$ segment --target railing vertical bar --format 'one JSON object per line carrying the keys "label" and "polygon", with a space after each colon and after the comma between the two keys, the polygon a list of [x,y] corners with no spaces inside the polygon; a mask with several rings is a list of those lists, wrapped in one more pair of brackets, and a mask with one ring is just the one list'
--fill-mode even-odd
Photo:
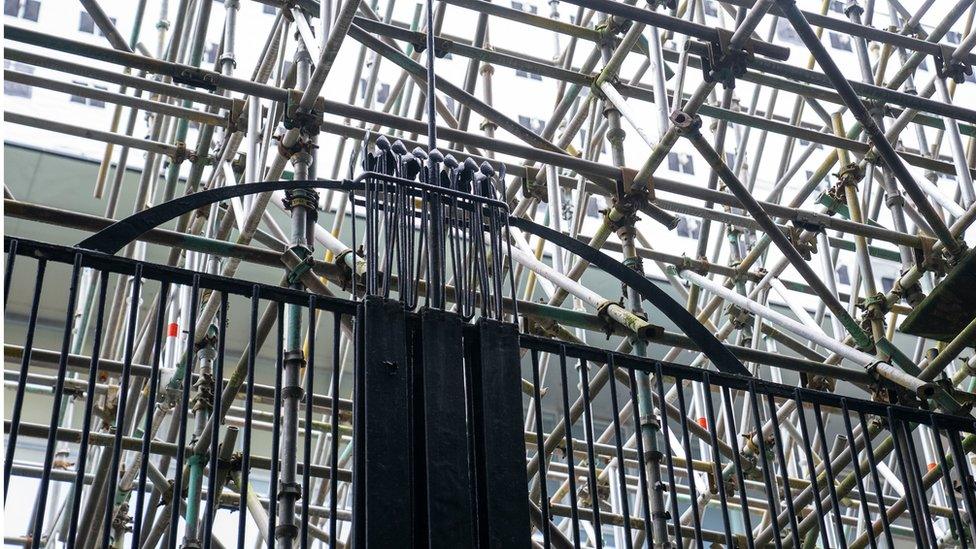
{"label": "railing vertical bar", "polygon": [[589,388],[589,376],[588,371],[589,365],[587,361],[579,360],[579,367],[582,381],[581,385],[584,404],[584,433],[586,440],[588,462],[589,486],[593,512],[592,526],[595,532],[595,545],[597,549],[602,549],[603,546],[599,491],[595,460],[592,406]]}
{"label": "railing vertical bar", "polygon": [[929,536],[933,547],[937,547],[939,545],[937,536],[934,530],[934,522],[931,515],[926,488],[923,481],[921,468],[918,459],[917,449],[914,441],[913,432],[908,421],[903,421],[902,428],[904,433],[907,450],[910,458],[907,465],[910,469],[912,478],[916,485],[918,499],[921,509],[923,521],[926,532]]}
{"label": "railing vertical bar", "polygon": [[[649,491],[650,487],[647,478],[647,454],[642,435],[642,420],[640,416],[637,395],[637,386],[635,374],[632,369],[627,369],[630,386],[631,408],[633,412],[636,445],[638,453],[638,476],[641,499],[641,507],[645,526],[644,531],[645,539],[652,543],[653,539],[649,497]],[[608,364],[612,371],[616,368],[612,354],[608,358]]]}
{"label": "railing vertical bar", "polygon": [[782,490],[785,496],[787,509],[791,528],[791,535],[794,543],[794,547],[800,547],[800,536],[795,504],[792,495],[792,491],[789,484],[789,473],[783,447],[783,443],[774,396],[767,392],[766,397],[772,428],[775,454],[779,464],[782,476]]}
{"label": "railing vertical bar", "polygon": [[125,335],[122,371],[120,377],[120,385],[115,422],[115,431],[113,445],[112,465],[109,470],[103,521],[103,545],[107,546],[109,543],[116,488],[118,481],[122,451],[121,442],[124,431],[124,424],[125,412],[131,379],[130,375],[133,358],[137,321],[141,291],[143,265],[137,262],[131,283],[130,304]]}
{"label": "railing vertical bar", "polygon": [[312,403],[314,392],[315,319],[316,317],[317,299],[314,293],[308,296],[308,310],[307,337],[308,353],[306,369],[305,397],[305,421],[303,459],[302,486],[303,501],[302,510],[301,538],[300,545],[302,549],[309,549],[309,524],[310,520],[309,509],[311,502],[311,474],[313,419],[313,408]]}
{"label": "railing vertical bar", "polygon": [[247,528],[247,495],[250,488],[250,467],[253,407],[255,378],[255,371],[257,355],[257,334],[258,312],[260,301],[260,289],[259,285],[253,285],[250,301],[248,343],[248,348],[245,397],[244,423],[239,490],[240,496],[239,506],[237,548],[244,549],[244,544]]}
{"label": "railing vertical bar", "polygon": [[[831,454],[828,446],[821,407],[818,403],[814,402],[813,405],[815,424],[817,431],[817,435],[820,440],[822,455],[829,493],[831,500],[833,517],[839,542],[842,548],[847,549],[847,543],[841,518],[839,498],[836,491],[835,484],[835,477],[831,460]],[[815,490],[817,499],[821,498],[818,484]]]}
{"label": "railing vertical bar", "polygon": [[[617,391],[616,368],[613,362],[613,355],[608,352],[606,363],[610,371],[609,389],[611,401],[611,416],[613,423],[615,448],[616,452],[618,480],[619,485],[621,508],[624,519],[625,543],[626,549],[633,549],[633,545],[629,498],[629,492],[626,479],[626,464],[623,449],[623,436],[620,421],[620,411]],[[639,429],[635,434],[635,440],[640,438]]]}
{"label": "railing vertical bar", "polygon": [[894,450],[905,491],[905,499],[908,505],[908,510],[912,525],[913,533],[918,547],[925,547],[922,536],[923,527],[917,504],[913,478],[908,474],[907,450],[904,446],[904,436],[899,420],[895,419],[890,408],[887,414],[889,428],[893,441]]}
{"label": "railing vertical bar", "polygon": [[[672,454],[670,431],[666,410],[666,396],[661,365],[657,364],[655,374],[658,396],[658,406],[660,410],[662,438],[664,442],[664,451],[667,467],[672,519],[674,526],[674,536],[678,547],[684,547],[683,536],[680,525],[680,514],[676,487],[674,466]],[[633,370],[629,370],[631,388],[632,406],[637,410],[636,379]],[[639,414],[634,412],[638,440],[640,440],[640,432],[641,428]],[[643,507],[647,509],[646,500]],[[676,385],[679,380],[675,380]],[[642,462],[642,471],[644,466]]]}
{"label": "railing vertical bar", "polygon": [[580,549],[581,543],[577,496],[575,464],[572,428],[568,390],[567,363],[565,346],[561,345],[559,353],[563,411],[565,430],[566,453],[571,511],[574,548]]}
{"label": "railing vertical bar", "polygon": [[160,288],[157,312],[154,328],[154,339],[155,343],[152,358],[146,409],[142,440],[138,482],[137,486],[133,527],[132,543],[137,546],[141,545],[142,521],[144,510],[144,498],[147,479],[150,455],[150,445],[153,437],[152,428],[156,408],[160,377],[160,359],[165,341],[163,337],[163,328],[166,321],[166,305],[170,287],[169,282],[162,282]]}
{"label": "railing vertical bar", "polygon": [[814,494],[813,499],[820,532],[820,536],[824,547],[829,549],[830,545],[825,520],[825,513],[821,501],[819,484],[814,462],[812,448],[813,444],[810,435],[805,414],[804,403],[800,394],[799,388],[794,390],[794,396],[803,444],[804,456],[806,463],[812,490]]}
{"label": "railing vertical bar", "polygon": [[[737,479],[742,513],[743,527],[746,536],[747,546],[750,549],[755,549],[755,542],[752,531],[751,518],[748,503],[748,494],[747,490],[739,452],[733,450],[732,457],[735,475]],[[731,392],[727,386],[722,386],[722,399],[727,421],[727,434],[730,444],[733,448],[737,448],[736,433],[738,432],[733,411]]]}
{"label": "railing vertical bar", "polygon": [[717,487],[725,534],[728,547],[735,546],[732,532],[723,472],[721,462],[721,454],[719,449],[717,423],[711,391],[710,374],[705,370],[702,380],[705,412],[710,436],[710,442],[715,480]]}
{"label": "railing vertical bar", "polygon": [[[190,335],[185,355],[184,372],[182,381],[181,400],[180,410],[178,412],[179,430],[177,436],[177,449],[174,473],[173,494],[182,494],[183,470],[185,459],[188,416],[190,404],[190,389],[193,384],[193,374],[196,358],[196,346]],[[200,274],[196,273],[193,277],[191,289],[188,327],[195,327],[197,322],[199,302],[200,280]],[[168,549],[175,549],[180,514],[178,506],[174,500],[169,527],[168,544]]]}
{"label": "railing vertical bar", "polygon": [[284,306],[280,303],[277,308],[277,342],[276,351],[274,397],[274,414],[272,426],[271,451],[271,462],[269,482],[269,524],[268,529],[269,535],[267,541],[268,549],[273,549],[276,545],[276,535],[278,488],[278,480],[280,468],[280,442],[282,395],[282,376],[284,361],[283,355],[284,343]]}
{"label": "railing vertical bar", "polygon": [[[850,443],[848,449],[854,473],[858,495],[864,522],[867,526],[867,535],[872,549],[877,549],[877,544],[876,537],[873,530],[873,523],[867,501],[864,482],[856,449],[855,439],[849,415],[850,414],[847,399],[843,397],[841,401],[842,404],[841,413],[846,434]],[[863,432],[866,438],[867,433]]]}
{"label": "railing vertical bar", "polygon": [[26,380],[32,355],[39,305],[45,276],[47,261],[39,258],[38,262],[31,308],[28,315],[26,332],[19,375],[20,382],[16,389],[11,415],[11,426],[6,442],[4,469],[4,500],[6,501],[7,494],[10,484],[10,477],[13,466],[26,389]]}
{"label": "railing vertical bar", "polygon": [[873,484],[875,488],[876,498],[882,523],[886,541],[888,547],[894,547],[894,543],[891,530],[891,526],[887,514],[887,507],[884,500],[883,489],[884,486],[881,480],[878,470],[878,463],[873,448],[873,444],[869,435],[869,428],[864,413],[858,412],[859,423],[861,426],[861,430],[865,443],[865,450],[867,454]]}
{"label": "railing vertical bar", "polygon": [[782,535],[778,520],[779,508],[774,494],[778,494],[772,475],[771,467],[768,458],[767,446],[763,432],[763,425],[760,415],[760,409],[755,390],[755,383],[750,381],[748,387],[748,397],[750,401],[754,427],[759,444],[759,454],[769,513],[771,518],[770,522],[773,530],[773,541],[777,549],[782,549]]}
{"label": "railing vertical bar", "polygon": [[102,342],[109,275],[108,271],[99,271],[99,291],[96,304],[96,316],[91,357],[86,388],[86,396],[82,420],[82,432],[78,452],[78,458],[70,511],[68,517],[68,534],[66,538],[67,547],[74,547],[77,537],[78,519],[84,486],[84,480],[87,467],[88,454],[94,404],[95,388]]}
{"label": "railing vertical bar", "polygon": [[[73,323],[77,298],[82,258],[82,253],[75,253],[72,270],[67,308],[56,382],[53,394],[52,413],[50,422],[43,467],[35,509],[33,539],[40,540],[42,535],[45,510],[56,446],[57,434],[61,406],[67,369],[67,362],[73,331]],[[20,384],[26,384],[26,376],[20,380]]]}
{"label": "railing vertical bar", "polygon": [[4,311],[9,303],[9,295],[15,262],[17,255],[18,241],[12,238],[9,242],[5,268],[4,289]]}
{"label": "railing vertical bar", "polygon": [[[958,472],[968,513],[970,517],[971,529],[973,526],[972,517],[976,516],[976,496],[973,489],[973,477],[970,471],[968,461],[957,431],[951,429],[947,431],[950,442],[950,449],[953,455],[953,459],[958,468]],[[976,535],[976,528],[973,528],[973,534]]]}
{"label": "railing vertical bar", "polygon": [[545,458],[544,439],[544,430],[542,416],[539,363],[538,351],[533,349],[531,353],[531,362],[533,385],[533,400],[536,429],[536,449],[539,460],[539,471],[540,507],[542,514],[542,521],[543,547],[547,549],[551,548],[551,540],[549,526],[551,520],[549,502],[547,480],[547,463]]}
{"label": "railing vertical bar", "polygon": [[329,539],[330,547],[335,547],[337,543],[338,487],[338,457],[340,439],[339,426],[339,409],[341,361],[340,350],[342,316],[337,313],[333,315],[333,342],[332,351],[333,355],[332,366],[331,392],[332,398],[330,420],[331,439],[330,444],[330,467],[331,477],[329,485],[330,493]]}
{"label": "railing vertical bar", "polygon": [[222,422],[219,415],[222,408],[223,376],[226,345],[226,334],[228,327],[228,296],[226,292],[221,292],[219,305],[218,336],[218,346],[214,369],[214,389],[212,413],[211,419],[213,428],[211,432],[208,487],[203,538],[204,549],[211,549],[213,528],[218,505],[216,498],[218,489],[217,480],[219,473],[219,463],[218,459],[220,426]]}
{"label": "railing vertical bar", "polygon": [[939,465],[942,471],[941,482],[953,515],[951,523],[951,529],[954,533],[962,549],[968,549],[968,545],[964,529],[964,523],[961,516],[950,473],[951,469],[946,458],[944,445],[941,439],[941,434],[937,426],[937,422],[933,413],[930,417],[930,424]]}
{"label": "railing vertical bar", "polygon": [[[698,506],[698,496],[693,465],[693,449],[690,439],[689,430],[686,421],[679,421],[681,427],[682,443],[685,454],[686,470],[688,477],[688,487],[690,495],[690,504],[689,509],[692,514],[693,523],[695,534],[695,541],[699,549],[703,549],[702,524]],[[675,377],[675,385],[681,418],[687,418],[689,414],[684,393],[683,380]],[[681,528],[681,516],[677,515],[675,519],[675,528]],[[662,406],[666,405],[666,401],[662,400]],[[671,497],[677,497],[676,491]],[[662,416],[666,415],[662,410]]]}

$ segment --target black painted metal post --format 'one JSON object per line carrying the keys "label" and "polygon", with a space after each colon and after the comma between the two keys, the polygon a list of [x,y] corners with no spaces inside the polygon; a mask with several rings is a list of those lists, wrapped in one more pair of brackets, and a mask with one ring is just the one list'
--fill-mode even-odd
{"label": "black painted metal post", "polygon": [[518,330],[515,325],[482,318],[478,323],[478,360],[474,362],[473,383],[474,417],[477,463],[479,537],[482,547],[530,547],[529,511],[522,412]]}
{"label": "black painted metal post", "polygon": [[396,547],[413,543],[414,514],[413,503],[413,469],[411,461],[410,368],[407,352],[407,328],[405,311],[401,303],[370,296],[364,300],[361,384],[357,382],[357,427],[354,447],[356,495],[361,500],[356,502],[353,518],[357,532],[356,547]]}
{"label": "black painted metal post", "polygon": [[428,539],[431,547],[468,547],[475,543],[474,511],[469,488],[474,488],[468,456],[463,346],[463,321],[455,314],[426,308],[421,314],[424,446],[422,455],[419,448],[417,456],[426,458],[426,506]]}

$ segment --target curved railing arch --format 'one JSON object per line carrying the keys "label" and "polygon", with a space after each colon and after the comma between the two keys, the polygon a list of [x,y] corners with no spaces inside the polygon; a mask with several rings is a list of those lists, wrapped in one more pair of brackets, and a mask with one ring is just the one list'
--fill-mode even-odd
{"label": "curved railing arch", "polygon": [[[641,297],[659,310],[699,347],[721,372],[751,376],[747,368],[714,335],[680,304],[647,278],[603,252],[567,235],[526,219],[509,216],[510,225],[549,241],[571,252],[636,290]],[[391,178],[387,175],[367,172],[352,180],[323,180],[273,181],[221,187],[190,194],[147,209],[119,221],[80,242],[77,247],[109,254],[115,254],[144,233],[184,214],[219,201],[253,194],[307,188],[350,191],[362,189],[365,184],[362,180],[368,177]],[[421,185],[414,181],[401,180],[414,186]]]}

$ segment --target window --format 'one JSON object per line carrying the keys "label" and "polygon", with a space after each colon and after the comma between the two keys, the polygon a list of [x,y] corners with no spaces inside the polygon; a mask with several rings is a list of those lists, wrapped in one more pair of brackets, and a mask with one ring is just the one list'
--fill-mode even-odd
{"label": "window", "polygon": [[954,44],[959,44],[961,40],[961,33],[954,31],[950,31],[946,33],[946,38],[949,43]]}
{"label": "window", "polygon": [[[79,25],[78,29],[81,32],[89,34],[96,34],[96,30],[99,36],[104,36],[100,29],[96,29],[95,23],[91,17],[86,11],[80,12]],[[115,26],[117,19],[113,17],[109,17],[110,21]]]}
{"label": "window", "polygon": [[668,165],[670,170],[676,172],[694,175],[694,168],[692,158],[686,154],[681,154],[674,152],[668,152]]}
{"label": "window", "polygon": [[844,13],[844,3],[839,0],[832,0],[830,3],[830,10],[839,13]]}
{"label": "window", "polygon": [[274,15],[277,13],[277,9],[274,5],[270,5],[266,4],[264,5],[263,6],[263,13],[266,14]]}
{"label": "window", "polygon": [[10,16],[17,17],[34,22],[38,21],[40,5],[40,0],[4,0],[4,14]]}
{"label": "window", "polygon": [[516,69],[516,76],[519,77],[524,78],[541,81],[543,79],[540,75],[522,70]]}
{"label": "window", "polygon": [[606,206],[604,199],[602,197],[591,195],[586,206],[586,217],[600,218],[601,214],[600,210],[604,209]]}
{"label": "window", "polygon": [[[452,114],[457,113],[456,102],[452,97],[448,96],[444,96],[444,103],[447,108]],[[388,96],[388,91],[387,94]]]}
{"label": "window", "polygon": [[881,277],[881,283],[883,292],[886,293],[890,292],[894,284],[895,279],[891,277]]}
{"label": "window", "polygon": [[850,277],[848,267],[845,265],[839,265],[835,270],[837,276],[837,280],[840,284],[850,286]]}
{"label": "window", "polygon": [[389,98],[390,94],[390,88],[389,84],[380,83],[378,88],[377,93],[376,101],[381,104],[386,103]]}
{"label": "window", "polygon": [[736,157],[735,153],[731,152],[726,152],[724,153],[725,161],[726,165],[730,167],[734,165]]}
{"label": "window", "polygon": [[205,63],[214,64],[216,61],[219,48],[218,44],[211,42],[206,48],[204,54]]}
{"label": "window", "polygon": [[520,11],[533,14],[537,14],[538,10],[536,6],[532,4],[516,1],[512,1],[512,8]]}
{"label": "window", "polygon": [[678,219],[678,224],[676,228],[676,232],[679,236],[696,239],[699,238],[701,223],[698,219],[691,219],[680,215]]}
{"label": "window", "polygon": [[777,22],[776,36],[783,41],[799,45],[804,44],[788,20],[780,18]]}
{"label": "window", "polygon": [[719,17],[718,7],[716,3],[712,0],[706,0],[704,4],[704,12],[706,16],[715,17]]}
{"label": "window", "polygon": [[852,49],[851,39],[849,35],[832,32],[829,33],[831,47],[836,49],[850,52]]}
{"label": "window", "polygon": [[[4,95],[16,97],[31,98],[33,88],[25,84],[10,81],[5,79],[4,82]],[[12,69],[24,73],[33,74],[34,70],[33,66],[15,62],[5,61],[3,66],[7,69]]]}
{"label": "window", "polygon": [[90,34],[94,34],[95,30],[94,22],[90,15],[86,12],[82,11],[80,15],[78,31]]}
{"label": "window", "polygon": [[[374,90],[374,97],[376,102],[382,104],[388,101],[391,90],[389,84],[381,83],[377,83],[376,87]],[[365,98],[368,90],[367,81],[365,78],[360,78],[360,97]]]}
{"label": "window", "polygon": [[[98,108],[104,108],[105,104],[103,100],[74,95],[70,95],[70,102],[77,103]],[[83,82],[73,81],[73,84],[84,86],[90,86]],[[94,88],[105,91],[109,90],[105,87],[96,85]]]}
{"label": "window", "polygon": [[542,132],[545,127],[545,120],[537,119],[522,115],[518,115],[518,120],[519,124],[538,134]]}

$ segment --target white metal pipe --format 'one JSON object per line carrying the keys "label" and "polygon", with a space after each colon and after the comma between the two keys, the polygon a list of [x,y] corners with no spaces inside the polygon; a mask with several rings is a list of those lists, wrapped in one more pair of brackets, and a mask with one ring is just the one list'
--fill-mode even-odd
{"label": "white metal pipe", "polygon": [[[548,177],[547,176],[548,198],[549,227],[558,232],[562,232],[562,211],[561,188],[558,181],[556,166],[552,165],[547,165]],[[565,273],[566,271],[563,259],[563,252],[561,248],[553,243],[550,243],[550,249],[553,260],[553,264],[557,272],[561,273]]]}
{"label": "white metal pipe", "polygon": [[653,148],[657,145],[657,140],[652,137],[646,128],[640,124],[638,116],[629,108],[621,94],[608,82],[603,82],[600,87],[607,99],[620,113],[627,121],[647,145]]}
{"label": "white metal pipe", "polygon": [[[820,258],[824,282],[835,297],[838,295],[835,272],[836,270],[828,245],[828,240],[825,232],[820,232],[817,236],[819,246],[821,253],[817,254]],[[836,315],[830,313],[829,316],[831,323],[833,338],[839,338],[844,336],[845,330],[839,319]]]}
{"label": "white metal pipe", "polygon": [[[973,183],[969,168],[966,162],[966,154],[962,142],[957,122],[954,118],[942,117],[945,127],[956,172],[956,176],[966,207],[970,206],[975,202]],[[947,85],[942,78],[936,76],[935,81],[937,89],[943,102],[950,105],[951,99]]]}
{"label": "white metal pipe", "polygon": [[800,304],[798,300],[792,298],[788,290],[778,278],[774,278],[770,280],[770,287],[781,297],[788,307],[801,322],[812,330],[822,331],[822,329],[803,307]]}
{"label": "white metal pipe", "polygon": [[687,270],[683,270],[678,272],[681,277],[746,310],[778,324],[790,331],[802,337],[809,339],[847,359],[864,366],[868,366],[876,362],[876,358],[868,354],[848,346],[827,336],[821,331],[813,330],[803,324],[760,304],[725,287],[695,273]]}
{"label": "white metal pipe", "polygon": [[544,278],[595,308],[599,308],[607,300],[578,282],[556,271],[552,268],[539,260],[531,253],[527,253],[517,246],[511,248],[512,259],[536,273],[539,277]]}

